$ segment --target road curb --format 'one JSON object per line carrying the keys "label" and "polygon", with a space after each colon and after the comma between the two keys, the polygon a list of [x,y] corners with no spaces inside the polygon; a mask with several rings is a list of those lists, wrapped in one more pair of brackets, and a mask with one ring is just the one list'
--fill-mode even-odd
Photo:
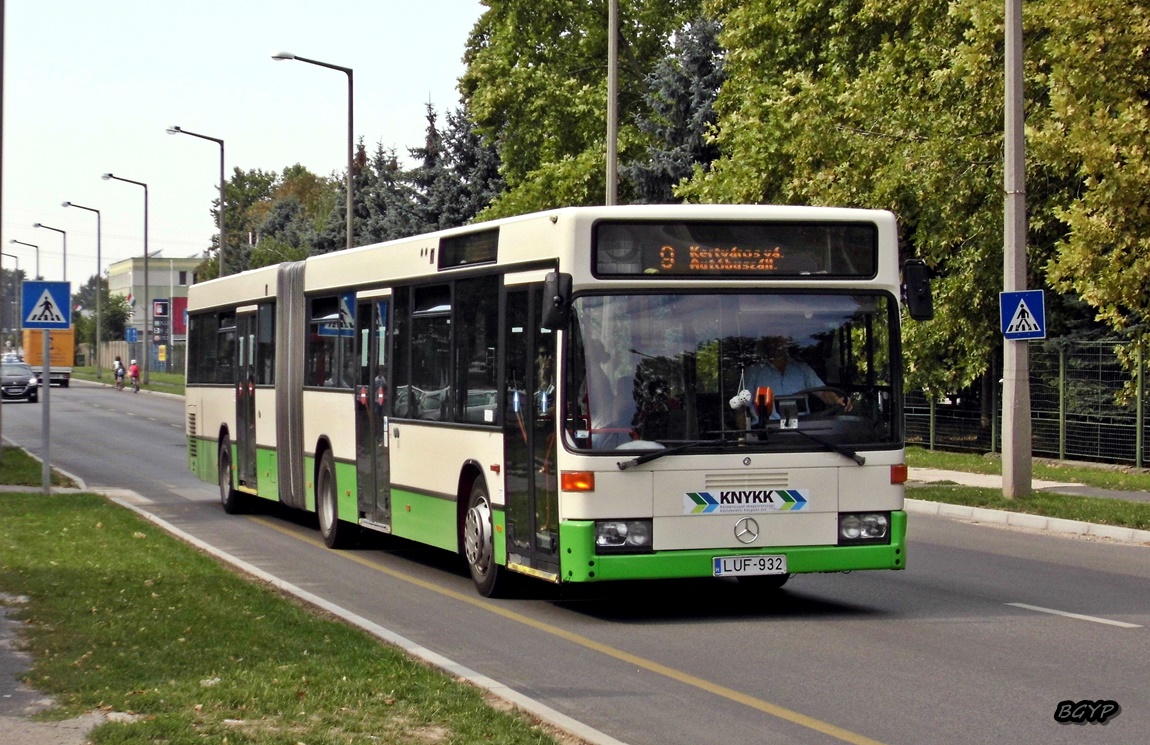
{"label": "road curb", "polygon": [[1056,518],[1050,518],[1037,515],[984,508],[973,507],[907,498],[903,502],[908,513],[928,514],[967,521],[1011,526],[1061,534],[1097,537],[1120,542],[1145,545],[1150,545],[1150,530],[1142,530]]}

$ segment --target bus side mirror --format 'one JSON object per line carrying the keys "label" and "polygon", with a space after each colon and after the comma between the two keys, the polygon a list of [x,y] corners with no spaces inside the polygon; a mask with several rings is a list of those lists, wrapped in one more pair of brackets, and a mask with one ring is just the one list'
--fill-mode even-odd
{"label": "bus side mirror", "polygon": [[910,259],[903,263],[903,299],[911,318],[916,321],[925,321],[933,319],[934,315],[932,294],[930,284],[930,270],[922,259]]}
{"label": "bus side mirror", "polygon": [[572,275],[563,273],[551,272],[546,275],[544,282],[544,306],[542,316],[542,327],[551,330],[563,329],[567,324],[570,308],[572,288]]}

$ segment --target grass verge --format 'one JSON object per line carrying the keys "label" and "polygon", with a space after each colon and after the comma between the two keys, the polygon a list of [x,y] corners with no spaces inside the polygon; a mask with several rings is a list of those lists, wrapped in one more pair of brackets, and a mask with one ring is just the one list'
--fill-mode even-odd
{"label": "grass verge", "polygon": [[[170,373],[153,371],[149,370],[149,383],[140,385],[142,389],[183,395],[185,388],[185,377],[183,373]],[[103,368],[101,378],[97,378],[95,366],[73,367],[73,378],[112,385],[114,381],[111,369]],[[129,388],[131,384],[126,384]]]}
{"label": "grass verge", "polygon": [[1150,530],[1150,503],[1126,501],[1118,499],[1086,497],[1034,490],[1029,496],[1013,499],[1005,499],[999,489],[980,488],[943,484],[933,484],[907,488],[907,498],[1041,515],[1045,517],[1058,518],[1144,530]]}
{"label": "grass verge", "polygon": [[[1077,483],[1100,488],[1119,490],[1150,491],[1150,470],[1128,467],[1039,459],[1033,461],[1033,475],[1035,479]],[[913,468],[932,468],[985,474],[1002,475],[1001,455],[995,453],[985,454],[947,452],[913,447],[907,447],[906,452],[906,463]]]}
{"label": "grass verge", "polygon": [[89,737],[94,743],[231,743],[331,745],[353,743],[556,743],[543,728],[516,713],[491,708],[481,691],[415,661],[361,631],[329,619],[231,571],[129,512],[95,495],[4,494],[0,496],[0,591],[29,598],[13,615],[26,622],[26,640],[35,662],[25,682],[54,696],[58,704],[51,716],[69,717],[93,710],[131,712],[135,721],[102,723]]}
{"label": "grass verge", "polygon": [[[0,485],[39,487],[43,485],[42,472],[42,463],[28,454],[23,448],[4,446],[0,452]],[[53,470],[51,480],[53,486],[76,488],[77,484],[71,479]]]}

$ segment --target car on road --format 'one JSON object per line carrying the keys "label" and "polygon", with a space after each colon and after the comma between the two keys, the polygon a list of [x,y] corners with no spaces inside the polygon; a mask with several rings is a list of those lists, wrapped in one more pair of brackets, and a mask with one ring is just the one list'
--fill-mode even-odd
{"label": "car on road", "polygon": [[39,393],[39,382],[37,376],[28,364],[21,362],[10,362],[4,361],[0,367],[0,388],[4,399],[24,399],[31,403],[38,403]]}

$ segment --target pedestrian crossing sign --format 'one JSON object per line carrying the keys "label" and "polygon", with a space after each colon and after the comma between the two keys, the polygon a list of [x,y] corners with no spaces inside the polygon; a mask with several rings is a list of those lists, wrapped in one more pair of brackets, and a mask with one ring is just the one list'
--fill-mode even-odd
{"label": "pedestrian crossing sign", "polygon": [[1000,292],[1000,317],[1003,336],[1008,340],[1044,339],[1046,335],[1044,298],[1044,291],[1040,290]]}
{"label": "pedestrian crossing sign", "polygon": [[72,324],[70,294],[70,282],[27,281],[23,283],[21,308],[22,307],[23,328],[40,329],[69,329]]}

